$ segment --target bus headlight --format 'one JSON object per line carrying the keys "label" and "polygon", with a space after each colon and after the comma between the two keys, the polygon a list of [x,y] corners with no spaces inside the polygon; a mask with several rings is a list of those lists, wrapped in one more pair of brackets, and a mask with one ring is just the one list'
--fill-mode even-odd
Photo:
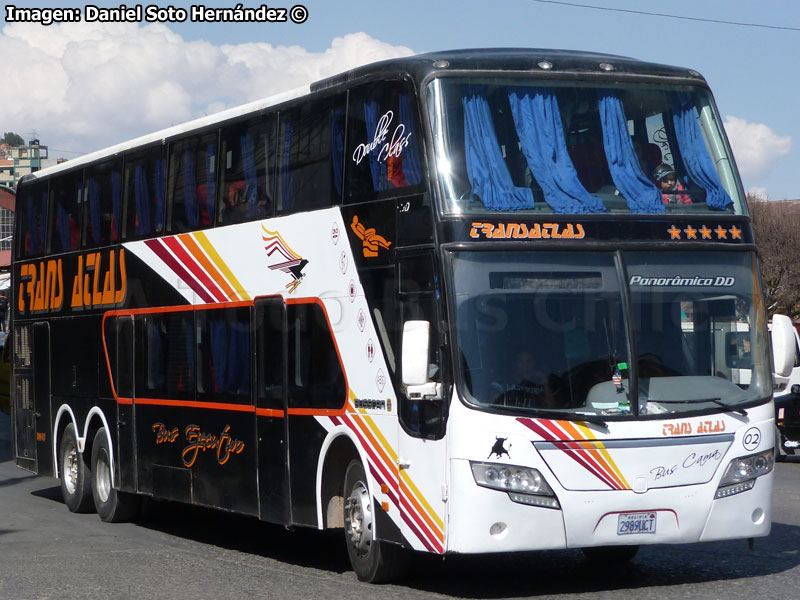
{"label": "bus headlight", "polygon": [[771,472],[774,466],[774,451],[772,449],[757,454],[733,459],[728,466],[716,492],[715,499],[727,497],[746,491],[754,487],[756,478]]}
{"label": "bus headlight", "polygon": [[477,462],[470,462],[475,481],[480,486],[508,492],[510,500],[518,503],[557,509],[561,508],[552,490],[538,470],[531,468],[511,465]]}

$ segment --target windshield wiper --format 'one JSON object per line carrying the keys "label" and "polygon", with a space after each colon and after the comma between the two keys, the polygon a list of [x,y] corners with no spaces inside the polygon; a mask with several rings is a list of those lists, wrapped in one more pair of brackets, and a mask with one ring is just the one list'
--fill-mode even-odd
{"label": "windshield wiper", "polygon": [[749,415],[744,408],[738,408],[725,403],[719,398],[700,398],[702,399],[680,400],[651,400],[654,402],[662,404],[692,404],[706,402],[712,403],[723,408],[728,412],[733,412],[745,416]]}
{"label": "windshield wiper", "polygon": [[546,410],[548,411],[541,411],[547,415],[541,418],[562,418],[568,420],[575,421],[579,420],[598,425],[606,429],[608,428],[606,421],[599,416],[587,414],[562,411],[554,411]]}

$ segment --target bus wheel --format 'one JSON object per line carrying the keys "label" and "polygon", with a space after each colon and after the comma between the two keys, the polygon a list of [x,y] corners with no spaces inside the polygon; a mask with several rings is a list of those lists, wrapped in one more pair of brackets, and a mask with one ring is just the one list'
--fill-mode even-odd
{"label": "bus wheel", "polygon": [[60,477],[62,493],[65,504],[71,512],[80,513],[88,512],[93,508],[91,489],[91,471],[78,449],[77,437],[74,425],[70,423],[64,430],[59,447],[59,455]]}
{"label": "bus wheel", "polygon": [[599,567],[609,567],[624,566],[638,553],[639,545],[626,545],[622,546],[606,546],[581,548],[586,558],[590,563]]}
{"label": "bus wheel", "polygon": [[137,495],[118,491],[112,486],[112,477],[109,444],[105,428],[100,428],[95,436],[92,449],[92,494],[96,510],[101,519],[106,522],[122,522],[131,520],[137,513],[139,505],[139,499]]}
{"label": "bus wheel", "polygon": [[372,583],[382,583],[400,578],[406,572],[410,559],[409,552],[400,546],[374,539],[374,508],[372,499],[369,493],[365,471],[359,460],[352,460],[346,470],[344,485],[344,525],[347,550],[351,564],[359,580]]}

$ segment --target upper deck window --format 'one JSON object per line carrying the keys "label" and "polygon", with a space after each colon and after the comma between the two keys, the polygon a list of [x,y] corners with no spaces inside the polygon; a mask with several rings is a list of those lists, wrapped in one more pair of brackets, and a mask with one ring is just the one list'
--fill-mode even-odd
{"label": "upper deck window", "polygon": [[738,180],[711,96],[705,88],[671,85],[536,81],[518,79],[474,78],[470,79],[438,79],[429,85],[429,108],[433,125],[443,209],[447,213],[471,213],[491,211],[514,211],[574,214],[601,213],[630,213],[639,214],[724,212],[742,214],[745,210]]}

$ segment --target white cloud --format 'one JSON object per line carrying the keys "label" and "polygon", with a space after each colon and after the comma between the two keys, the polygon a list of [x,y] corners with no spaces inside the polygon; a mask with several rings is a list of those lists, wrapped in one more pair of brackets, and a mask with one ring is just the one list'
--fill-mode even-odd
{"label": "white cloud", "polygon": [[727,116],[724,122],[725,129],[730,140],[739,170],[745,183],[764,180],[770,173],[778,160],[790,153],[792,148],[792,140],[790,136],[781,136],[764,124],[747,122],[743,119],[733,116]]}
{"label": "white cloud", "polygon": [[45,27],[31,24],[8,24],[0,31],[0,54],[3,58],[4,93],[0,103],[0,129],[17,132],[26,138],[35,130],[43,143],[54,149],[91,151],[178,123],[310,83],[369,62],[413,54],[408,47],[389,45],[361,32],[334,39],[327,50],[315,54],[299,46],[275,46],[265,43],[215,46],[205,41],[187,41],[163,25],[72,23]]}

